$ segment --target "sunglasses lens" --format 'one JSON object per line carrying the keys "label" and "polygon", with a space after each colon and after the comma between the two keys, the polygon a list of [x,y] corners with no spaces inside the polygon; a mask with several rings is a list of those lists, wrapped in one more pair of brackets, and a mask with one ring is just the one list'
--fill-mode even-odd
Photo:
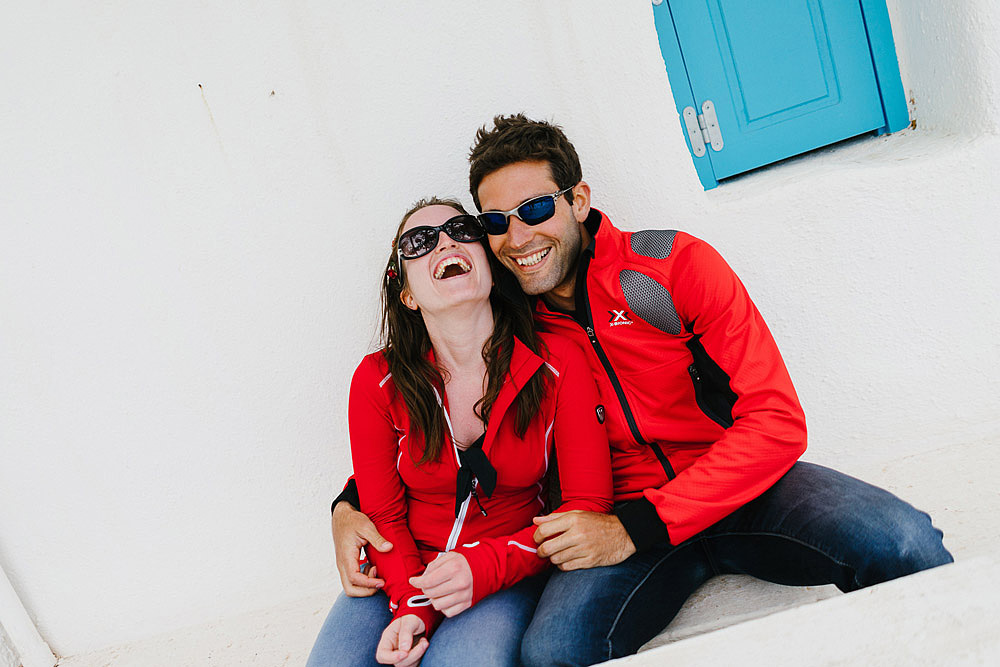
{"label": "sunglasses lens", "polygon": [[524,203],[517,209],[518,217],[527,224],[531,225],[540,223],[550,218],[554,214],[555,206],[555,201],[553,196],[544,196],[536,198]]}
{"label": "sunglasses lens", "polygon": [[411,229],[400,236],[397,243],[401,256],[405,259],[414,259],[429,253],[438,245],[439,233],[442,229],[453,241],[466,243],[480,240],[483,235],[483,229],[474,215],[460,215],[450,219],[438,227],[421,226]]}
{"label": "sunglasses lens", "polygon": [[506,215],[498,212],[487,212],[479,215],[478,218],[482,224],[487,234],[494,235],[499,235],[505,233],[508,227]]}
{"label": "sunglasses lens", "polygon": [[402,257],[408,259],[419,257],[431,251],[437,245],[438,230],[430,227],[418,227],[408,231],[399,237],[398,246]]}
{"label": "sunglasses lens", "polygon": [[470,242],[478,240],[483,237],[483,230],[478,221],[474,216],[469,215],[467,216],[459,216],[446,222],[444,228],[449,237],[458,242]]}

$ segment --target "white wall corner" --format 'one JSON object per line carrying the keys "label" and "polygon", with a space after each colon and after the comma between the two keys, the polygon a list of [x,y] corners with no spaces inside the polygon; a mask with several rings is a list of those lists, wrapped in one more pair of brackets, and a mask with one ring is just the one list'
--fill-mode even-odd
{"label": "white wall corner", "polygon": [[54,667],[57,661],[47,644],[41,637],[19,599],[4,571],[0,568],[0,667]]}

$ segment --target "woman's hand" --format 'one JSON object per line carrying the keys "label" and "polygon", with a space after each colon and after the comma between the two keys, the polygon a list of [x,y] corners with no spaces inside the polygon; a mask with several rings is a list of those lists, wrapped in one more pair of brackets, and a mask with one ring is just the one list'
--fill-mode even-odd
{"label": "woman's hand", "polygon": [[464,555],[454,552],[448,552],[439,556],[429,564],[421,575],[409,579],[410,584],[419,588],[429,597],[434,608],[451,617],[471,607],[473,596],[473,580],[471,568]]}
{"label": "woman's hand", "polygon": [[391,549],[392,545],[379,534],[375,526],[366,515],[355,509],[348,502],[339,502],[334,509],[331,520],[337,566],[345,595],[352,597],[365,597],[373,594],[384,586],[384,580],[377,577],[373,566],[367,575],[361,572],[359,564],[360,549],[366,545],[383,553]]}
{"label": "woman's hand", "polygon": [[419,664],[421,659],[429,644],[428,640],[423,635],[425,628],[424,622],[417,616],[413,614],[407,614],[399,618],[394,619],[384,630],[376,650],[376,659],[378,663],[392,665],[399,667],[413,667]]}

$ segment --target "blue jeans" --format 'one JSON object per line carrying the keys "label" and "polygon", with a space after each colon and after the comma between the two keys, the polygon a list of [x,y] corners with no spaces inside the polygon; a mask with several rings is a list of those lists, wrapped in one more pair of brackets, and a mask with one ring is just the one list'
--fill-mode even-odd
{"label": "blue jeans", "polygon": [[[548,575],[543,574],[523,580],[513,586],[486,597],[471,608],[453,617],[444,619],[431,636],[429,646],[421,662],[422,667],[474,664],[484,667],[518,666],[522,636],[530,621]],[[341,594],[331,610],[320,632],[307,662],[307,667],[376,666],[375,651],[382,632],[392,619],[385,594],[381,592],[366,598],[352,598]]]}
{"label": "blue jeans", "polygon": [[667,626],[687,599],[700,585],[716,575],[740,573],[788,586],[834,584],[845,593],[953,561],[941,541],[942,533],[932,526],[929,516],[884,490],[821,466],[799,462],[767,492],[696,536],[677,546],[666,545],[637,553],[618,565],[568,572],[556,571],[550,578],[522,644],[522,660],[525,666],[590,665],[634,653]]}

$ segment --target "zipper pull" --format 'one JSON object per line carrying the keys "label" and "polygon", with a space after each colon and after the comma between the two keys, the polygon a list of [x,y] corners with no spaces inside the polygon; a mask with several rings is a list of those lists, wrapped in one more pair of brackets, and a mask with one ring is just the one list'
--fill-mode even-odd
{"label": "zipper pull", "polygon": [[474,486],[472,490],[471,494],[477,505],[481,513],[485,517],[489,516],[486,511],[483,507],[478,497],[478,495]]}
{"label": "zipper pull", "polygon": [[596,337],[595,332],[592,326],[587,326],[585,330],[591,342],[596,344]]}
{"label": "zipper pull", "polygon": [[689,365],[688,371],[694,380],[700,382],[701,380],[698,370],[695,364]]}

